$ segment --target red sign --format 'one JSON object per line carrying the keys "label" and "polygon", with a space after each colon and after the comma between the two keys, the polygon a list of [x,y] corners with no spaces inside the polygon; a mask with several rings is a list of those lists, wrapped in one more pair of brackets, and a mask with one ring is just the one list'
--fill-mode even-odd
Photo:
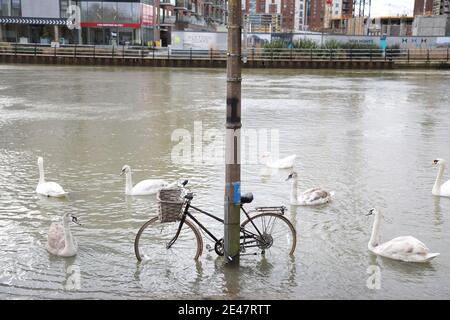
{"label": "red sign", "polygon": [[136,24],[124,23],[123,24],[119,23],[88,23],[84,22],[86,23],[80,23],[81,27],[116,27],[135,28],[140,28],[140,24]]}
{"label": "red sign", "polygon": [[328,0],[325,2],[329,5],[332,5],[333,0]]}
{"label": "red sign", "polygon": [[142,4],[142,12],[141,19],[142,25],[146,26],[150,26],[155,25],[154,16],[154,7],[150,5],[144,4]]}

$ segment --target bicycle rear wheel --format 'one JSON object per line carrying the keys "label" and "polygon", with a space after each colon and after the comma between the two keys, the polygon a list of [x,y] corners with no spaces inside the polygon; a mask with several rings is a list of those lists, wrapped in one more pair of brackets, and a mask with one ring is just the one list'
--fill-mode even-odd
{"label": "bicycle rear wheel", "polygon": [[136,257],[138,261],[154,259],[159,261],[164,260],[171,261],[175,263],[191,259],[198,260],[203,251],[203,243],[202,238],[197,228],[189,220],[185,220],[177,239],[170,248],[166,247],[175,236],[180,225],[180,221],[161,223],[158,217],[154,217],[148,221],[141,227],[136,236],[134,245]]}
{"label": "bicycle rear wheel", "polygon": [[251,244],[251,246],[246,246],[245,250],[258,250],[268,257],[271,257],[283,255],[293,255],[296,247],[296,230],[290,221],[282,215],[274,213],[260,213],[244,221],[240,226],[247,232],[249,232],[255,236],[257,241]]}

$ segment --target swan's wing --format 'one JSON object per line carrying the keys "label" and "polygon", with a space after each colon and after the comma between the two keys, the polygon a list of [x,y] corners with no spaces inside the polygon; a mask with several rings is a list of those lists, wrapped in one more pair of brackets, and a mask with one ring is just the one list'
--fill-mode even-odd
{"label": "swan's wing", "polygon": [[326,191],[319,188],[315,188],[313,189],[309,189],[311,190],[308,194],[308,201],[311,202],[317,201],[320,200],[324,200],[330,197],[330,193]]}
{"label": "swan's wing", "polygon": [[272,163],[272,166],[280,169],[289,168],[293,167],[296,157],[296,155],[292,155],[278,160]]}
{"label": "swan's wing", "polygon": [[67,194],[64,190],[58,183],[54,182],[44,182],[46,183],[39,184],[36,190],[39,193],[48,196],[52,196],[56,197],[63,196]]}
{"label": "swan's wing", "polygon": [[52,223],[49,229],[47,240],[47,250],[51,252],[51,253],[55,253],[63,249],[64,249],[65,245],[64,234],[63,226],[59,223]]}
{"label": "swan's wing", "polygon": [[429,250],[424,243],[413,237],[409,236],[405,236],[403,237],[398,237],[391,240],[378,246],[376,250],[384,255],[393,256],[415,255],[416,254],[426,256],[429,252]]}
{"label": "swan's wing", "polygon": [[450,180],[441,185],[441,190],[440,190],[442,195],[450,196]]}
{"label": "swan's wing", "polygon": [[309,196],[316,191],[320,189],[318,188],[310,188],[312,189],[308,189],[305,191],[303,193],[304,196]]}
{"label": "swan's wing", "polygon": [[162,186],[165,188],[174,188],[178,187],[179,183],[178,181],[175,181],[169,184],[170,183],[166,183],[167,182],[163,181],[167,184]]}
{"label": "swan's wing", "polygon": [[157,193],[159,189],[160,189],[168,185],[166,181],[158,179],[148,179],[139,182],[133,187],[132,192],[134,194],[146,194]]}
{"label": "swan's wing", "polygon": [[307,190],[301,194],[298,198],[298,203],[302,205],[319,205],[327,203],[331,200],[331,194],[328,192],[319,188],[314,188]]}

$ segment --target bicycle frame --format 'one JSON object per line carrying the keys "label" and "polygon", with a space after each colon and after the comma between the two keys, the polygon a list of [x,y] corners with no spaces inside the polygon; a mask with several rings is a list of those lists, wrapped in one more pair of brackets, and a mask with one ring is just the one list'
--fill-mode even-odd
{"label": "bicycle frame", "polygon": [[[219,239],[212,233],[199,221],[189,212],[190,208],[224,224],[224,220],[212,214],[198,208],[190,204],[191,200],[187,200],[184,211],[177,231],[173,239],[167,244],[166,248],[169,249],[176,241],[180,233],[187,216],[198,226],[210,236],[214,240],[216,244],[222,240]],[[245,228],[239,227],[242,234],[239,239],[244,240],[241,244],[245,248],[255,247],[259,246],[258,243],[261,243],[261,240],[264,241],[263,244],[266,244],[263,238],[262,239],[262,234],[251,219],[249,213],[248,213],[241,204],[240,208],[244,213],[259,234],[255,234],[244,229]],[[244,241],[250,237],[251,241]],[[257,243],[254,246],[253,243]],[[257,238],[259,235],[259,239]]]}

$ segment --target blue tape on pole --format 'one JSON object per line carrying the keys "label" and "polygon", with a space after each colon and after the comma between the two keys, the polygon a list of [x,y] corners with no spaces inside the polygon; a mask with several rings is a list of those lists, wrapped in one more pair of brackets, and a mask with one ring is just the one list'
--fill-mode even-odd
{"label": "blue tape on pole", "polygon": [[232,183],[233,187],[233,203],[236,205],[240,204],[241,198],[240,186],[240,182],[234,182]]}

